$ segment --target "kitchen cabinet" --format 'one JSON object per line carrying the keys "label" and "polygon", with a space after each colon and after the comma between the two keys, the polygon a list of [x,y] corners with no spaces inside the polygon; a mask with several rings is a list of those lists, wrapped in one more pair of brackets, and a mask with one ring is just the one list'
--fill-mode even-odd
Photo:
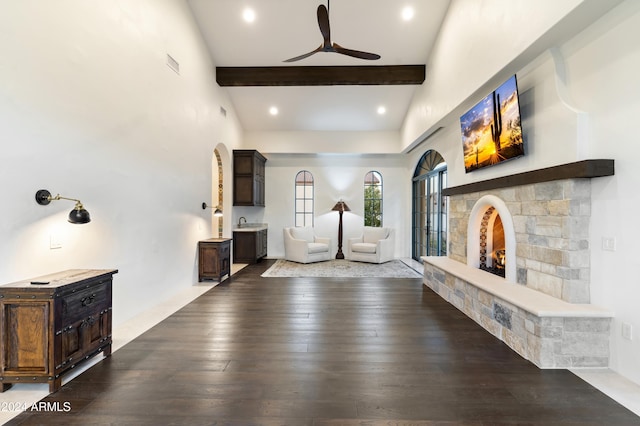
{"label": "kitchen cabinet", "polygon": [[265,206],[265,168],[266,158],[256,150],[233,150],[233,206]]}
{"label": "kitchen cabinet", "polygon": [[267,227],[261,228],[252,228],[238,229],[233,232],[233,245],[234,263],[246,263],[251,264],[259,262],[263,258],[267,256]]}
{"label": "kitchen cabinet", "polygon": [[112,277],[118,270],[93,270],[77,269],[64,271],[10,284],[0,286],[0,391],[5,391],[14,383],[49,383],[49,392],[54,393],[60,388],[64,374],[99,352],[107,356],[111,355],[112,336]]}

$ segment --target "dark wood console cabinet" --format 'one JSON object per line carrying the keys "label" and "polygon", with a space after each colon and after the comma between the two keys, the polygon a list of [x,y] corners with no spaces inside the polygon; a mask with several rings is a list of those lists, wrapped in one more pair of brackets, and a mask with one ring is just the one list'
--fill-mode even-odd
{"label": "dark wood console cabinet", "polygon": [[82,270],[78,269],[61,272],[0,286],[0,391],[4,392],[14,383],[48,383],[50,392],[55,392],[61,387],[63,375],[80,363],[101,352],[106,356],[111,355],[112,335],[112,277],[118,270]]}
{"label": "dark wood console cabinet", "polygon": [[233,250],[234,256],[234,263],[242,263],[253,264],[258,262],[267,255],[267,229],[260,229],[262,230],[250,231],[233,231],[234,246]]}
{"label": "dark wood console cabinet", "polygon": [[213,238],[204,240],[198,242],[198,261],[199,281],[216,279],[221,282],[223,276],[230,274],[230,250],[231,239],[219,238]]}
{"label": "dark wood console cabinet", "polygon": [[233,150],[233,206],[265,206],[265,168],[266,158],[256,150]]}

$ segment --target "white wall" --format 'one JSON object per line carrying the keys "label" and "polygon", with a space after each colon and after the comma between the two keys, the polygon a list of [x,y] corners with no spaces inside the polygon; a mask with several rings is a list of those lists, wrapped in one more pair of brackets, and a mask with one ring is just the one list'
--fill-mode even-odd
{"label": "white wall", "polygon": [[[637,73],[640,63],[640,2],[628,0],[558,48],[561,61],[554,61],[547,51],[516,71],[518,77],[526,151],[525,157],[500,165],[468,174],[464,173],[458,111],[454,108],[438,122],[443,129],[421,144],[410,156],[413,167],[426,149],[437,149],[448,164],[449,187],[578,160],[582,149],[586,149],[587,158],[610,158],[615,160],[615,176],[592,179],[591,259],[591,287],[592,303],[606,307],[615,312],[611,335],[611,368],[633,381],[640,384],[640,312],[637,307],[640,296],[640,283],[636,269],[637,245],[640,235],[637,217],[640,206],[640,173],[635,156],[637,145],[634,124],[640,112],[640,80]],[[566,85],[568,98],[562,98],[562,91],[556,90],[557,75],[566,65]],[[616,238],[616,252],[602,250],[603,237]],[[622,339],[622,323],[630,324],[634,333],[633,340]],[[586,135],[582,135],[583,127],[573,107],[586,112]],[[462,104],[471,106],[485,96],[472,93]],[[417,99],[418,104],[427,100]]]}
{"label": "white wall", "polygon": [[[211,212],[200,209],[202,201],[210,202],[213,148],[220,143],[237,146],[243,133],[233,118],[233,110],[216,84],[209,56],[185,2],[170,0],[140,0],[132,2],[3,0],[0,16],[0,141],[0,190],[3,206],[0,223],[0,283],[7,283],[69,268],[118,268],[114,283],[114,323],[119,323],[197,281],[196,241],[211,236]],[[43,207],[35,203],[34,193],[41,188],[82,200],[93,219],[88,225],[71,225],[65,220],[74,203],[60,200]],[[166,54],[171,54],[180,64],[180,76],[166,66]],[[62,248],[50,249],[50,236],[60,240]],[[230,112],[225,120],[219,114],[220,104]]]}
{"label": "white wall", "polygon": [[266,207],[262,209],[246,208],[241,211],[249,222],[267,222],[269,226],[268,257],[284,257],[284,247],[282,231],[284,227],[294,226],[294,182],[297,173],[302,170],[309,170],[314,175],[315,205],[315,226],[317,235],[333,239],[333,256],[337,251],[338,227],[339,214],[331,210],[338,200],[343,199],[352,211],[343,213],[343,252],[346,253],[347,238],[360,236],[364,225],[364,178],[366,173],[373,170],[381,173],[383,180],[383,226],[396,228],[396,257],[410,257],[409,233],[411,225],[411,219],[404,208],[405,200],[409,198],[411,187],[407,185],[411,178],[404,155],[339,155],[335,154],[319,155],[294,155],[266,153],[267,160],[266,175]]}
{"label": "white wall", "polygon": [[245,133],[244,144],[261,152],[280,153],[388,153],[395,154],[401,151],[399,131],[385,131],[369,132],[353,131],[349,132],[331,131],[309,131],[305,132],[299,131],[254,131]]}
{"label": "white wall", "polygon": [[422,139],[440,125],[440,120],[447,120],[452,111],[458,114],[473,106],[468,96],[474,94],[478,100],[501,83],[509,76],[539,55],[542,51],[579,30],[616,5],[621,0],[541,0],[537,1],[523,0],[511,0],[507,2],[488,0],[453,0],[433,51],[427,62],[427,78],[412,102],[402,128],[402,147],[406,149]]}
{"label": "white wall", "polygon": [[[589,113],[590,130],[589,134],[590,158],[615,158],[615,177],[592,180],[592,217],[591,226],[592,302],[610,307],[615,313],[612,334],[612,368],[640,384],[640,311],[637,306],[640,301],[640,280],[637,269],[640,237],[637,214],[640,210],[640,171],[637,158],[638,139],[635,128],[640,111],[640,79],[636,71],[640,68],[640,2],[629,0],[563,47],[567,60],[568,73],[571,78],[570,91],[577,105]],[[616,252],[602,251],[602,240],[605,236],[616,238]],[[632,341],[622,338],[622,322],[632,325],[634,335]]]}

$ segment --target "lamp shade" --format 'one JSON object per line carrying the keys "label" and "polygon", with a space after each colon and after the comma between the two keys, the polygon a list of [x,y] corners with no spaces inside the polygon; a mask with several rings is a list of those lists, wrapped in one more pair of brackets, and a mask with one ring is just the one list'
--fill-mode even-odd
{"label": "lamp shade", "polygon": [[216,207],[210,206],[207,205],[204,201],[201,205],[203,210],[207,208],[215,209],[214,210],[213,216],[218,217],[224,216],[223,215],[223,213],[219,206]]}
{"label": "lamp shade", "polygon": [[68,220],[70,223],[77,224],[85,224],[91,221],[89,212],[80,205],[79,207],[77,206],[69,213]]}
{"label": "lamp shade", "polygon": [[350,211],[350,209],[343,200],[339,200],[332,209],[332,211],[340,211],[338,212]]}

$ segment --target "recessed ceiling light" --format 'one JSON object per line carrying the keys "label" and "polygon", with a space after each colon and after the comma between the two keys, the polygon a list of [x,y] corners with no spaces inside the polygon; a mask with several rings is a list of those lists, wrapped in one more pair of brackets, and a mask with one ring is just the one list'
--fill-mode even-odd
{"label": "recessed ceiling light", "polygon": [[256,16],[254,10],[250,8],[245,8],[243,12],[243,18],[246,22],[251,23],[255,21]]}
{"label": "recessed ceiling light", "polygon": [[277,113],[279,112],[277,107],[273,106],[271,108],[270,106],[269,113],[274,116],[279,114]]}
{"label": "recessed ceiling light", "polygon": [[379,106],[377,109],[377,113],[380,115],[384,115],[386,112],[386,107],[383,106]]}
{"label": "recessed ceiling light", "polygon": [[409,6],[406,7],[402,9],[402,19],[406,21],[411,21],[409,20],[413,19],[415,12],[413,8]]}

